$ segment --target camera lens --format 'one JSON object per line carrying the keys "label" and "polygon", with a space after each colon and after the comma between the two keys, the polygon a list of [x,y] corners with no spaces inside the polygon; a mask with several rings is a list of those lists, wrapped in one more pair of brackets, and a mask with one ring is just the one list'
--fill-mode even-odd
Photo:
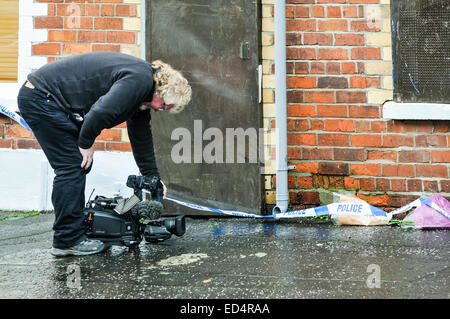
{"label": "camera lens", "polygon": [[164,227],[153,226],[148,224],[145,228],[144,233],[144,237],[147,242],[158,243],[156,242],[161,242],[170,238],[171,237],[171,233]]}
{"label": "camera lens", "polygon": [[168,218],[164,221],[164,225],[169,232],[177,236],[183,236],[185,232],[185,220],[184,216],[178,216],[174,218]]}

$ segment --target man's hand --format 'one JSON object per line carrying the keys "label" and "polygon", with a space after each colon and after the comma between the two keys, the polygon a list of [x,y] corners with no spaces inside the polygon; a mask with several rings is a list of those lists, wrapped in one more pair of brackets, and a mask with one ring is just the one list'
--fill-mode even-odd
{"label": "man's hand", "polygon": [[81,165],[81,167],[85,169],[86,170],[88,170],[92,163],[93,159],[94,150],[94,146],[90,147],[92,148],[87,149],[83,149],[79,147],[79,150],[83,158]]}
{"label": "man's hand", "polygon": [[160,181],[163,187],[163,199],[165,199],[167,191],[167,187],[165,185],[162,181],[161,179]]}

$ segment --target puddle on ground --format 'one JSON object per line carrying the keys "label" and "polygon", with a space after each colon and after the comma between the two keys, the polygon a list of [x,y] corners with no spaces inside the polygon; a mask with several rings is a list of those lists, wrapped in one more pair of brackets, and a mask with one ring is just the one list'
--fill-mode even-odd
{"label": "puddle on ground", "polygon": [[154,265],[148,267],[145,269],[154,269],[158,267],[177,266],[181,265],[185,265],[193,263],[200,262],[201,260],[210,257],[206,254],[202,253],[198,253],[194,254],[188,253],[189,254],[184,254],[177,256],[173,256],[159,261]]}
{"label": "puddle on ground", "polygon": [[[248,255],[250,257],[255,257],[262,258],[268,255],[267,254],[267,253],[262,252],[259,252],[255,253]],[[246,258],[247,256],[242,254],[240,254],[240,258]]]}

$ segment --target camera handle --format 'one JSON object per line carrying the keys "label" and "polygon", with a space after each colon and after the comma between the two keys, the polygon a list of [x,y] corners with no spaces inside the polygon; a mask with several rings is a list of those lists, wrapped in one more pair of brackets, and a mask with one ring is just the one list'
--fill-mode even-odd
{"label": "camera handle", "polygon": [[164,193],[163,186],[160,180],[158,180],[156,189],[148,189],[141,187],[140,186],[133,189],[134,193],[141,201],[144,200],[143,195],[145,193],[150,194],[151,198],[149,199],[145,198],[145,200],[154,200],[159,202],[162,203],[162,201]]}
{"label": "camera handle", "polygon": [[127,181],[127,186],[133,189],[135,195],[141,200],[143,200],[143,190],[151,194],[151,200],[155,200],[161,202],[162,202],[163,192],[163,186],[160,180],[159,176],[143,176],[129,175]]}

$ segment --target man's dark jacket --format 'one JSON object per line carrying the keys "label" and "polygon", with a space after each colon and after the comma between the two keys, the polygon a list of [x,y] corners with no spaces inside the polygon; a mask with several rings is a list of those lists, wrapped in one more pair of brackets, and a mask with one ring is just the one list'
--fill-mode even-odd
{"label": "man's dark jacket", "polygon": [[140,111],[139,108],[143,102],[151,102],[155,89],[151,64],[141,59],[126,54],[111,52],[94,52],[69,57],[49,63],[29,75],[28,79],[37,89],[50,94],[65,112],[84,113],[84,121],[81,128],[78,141],[79,148],[89,149],[103,129],[110,128],[126,121],[131,145],[136,162],[143,176],[158,174],[155,160],[150,122],[150,110]]}

